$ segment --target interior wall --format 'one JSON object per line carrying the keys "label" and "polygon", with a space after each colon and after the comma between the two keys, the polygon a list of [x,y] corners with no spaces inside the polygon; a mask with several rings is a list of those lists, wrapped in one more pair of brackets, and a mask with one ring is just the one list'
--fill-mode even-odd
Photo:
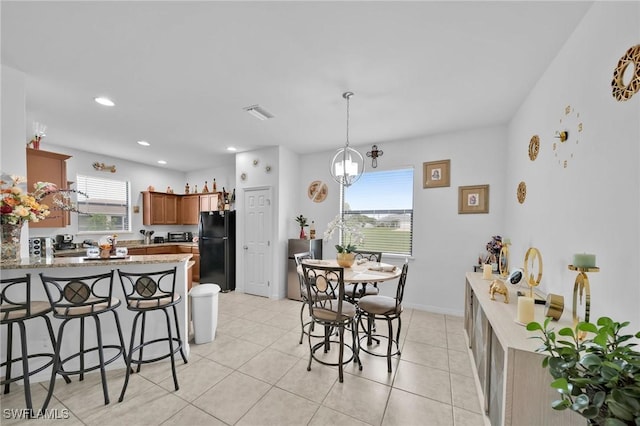
{"label": "interior wall", "polygon": [[[624,103],[612,98],[611,85],[614,68],[626,50],[640,42],[640,2],[596,2],[589,11],[517,112],[509,127],[508,162],[506,193],[506,230],[512,241],[512,259],[521,266],[526,250],[531,246],[538,247],[543,257],[542,291],[564,295],[565,315],[571,315],[573,290],[576,272],[568,270],[574,253],[594,253],[601,272],[588,274],[591,285],[591,320],[606,315],[620,321],[631,321],[634,332],[640,329],[640,287],[638,283],[640,251],[640,177],[638,165],[640,154],[640,93]],[[569,159],[566,169],[559,164],[553,149],[555,131],[564,130],[559,121],[568,105],[581,114],[577,122],[583,122],[583,132],[574,130],[575,123],[569,120],[573,132],[567,145],[558,148],[558,156]],[[531,161],[528,156],[528,147],[531,136],[540,135],[540,151],[537,160]],[[519,181],[527,183],[527,197],[523,204],[518,203],[515,196]]]}
{"label": "interior wall", "polygon": [[297,224],[294,219],[297,215],[296,212],[298,208],[298,192],[302,186],[299,177],[300,176],[299,155],[284,147],[279,147],[279,161],[280,167],[278,168],[279,184],[279,188],[278,241],[275,249],[278,254],[277,267],[279,271],[279,278],[277,294],[278,298],[285,298],[287,293],[287,285],[288,239],[291,238],[290,228],[293,224]]}
{"label": "interior wall", "polygon": [[[404,303],[409,307],[447,314],[462,315],[464,296],[464,273],[472,270],[480,253],[485,252],[485,246],[493,234],[502,234],[504,218],[504,184],[507,134],[506,127],[499,126],[430,136],[412,140],[395,142],[389,145],[377,144],[384,154],[378,158],[378,170],[414,167],[414,226],[413,255],[410,260]],[[298,213],[316,221],[318,238],[322,238],[328,223],[339,212],[340,196],[339,186],[330,176],[329,165],[333,152],[301,156],[300,170],[301,182]],[[458,186],[490,184],[490,205],[488,214],[458,214]],[[444,188],[423,189],[423,162],[443,160],[451,159],[451,186]],[[306,189],[313,180],[321,180],[327,183],[329,188],[327,199],[321,203],[316,203],[307,198]],[[323,258],[330,258],[335,255],[334,245],[337,241],[323,242]],[[371,146],[352,146],[364,155]],[[297,236],[298,228],[294,226],[290,231],[290,238]],[[391,263],[401,263],[404,259],[384,258]],[[387,295],[394,292],[382,285],[382,292]],[[367,158],[367,171],[372,170]],[[375,196],[385,197],[383,192]]]}

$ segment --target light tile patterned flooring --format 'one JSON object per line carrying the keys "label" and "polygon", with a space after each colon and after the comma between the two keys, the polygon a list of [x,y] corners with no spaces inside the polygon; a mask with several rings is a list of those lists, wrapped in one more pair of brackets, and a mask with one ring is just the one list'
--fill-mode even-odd
{"label": "light tile patterned flooring", "polygon": [[[111,404],[104,406],[99,374],[89,374],[82,383],[75,377],[70,385],[58,380],[50,408],[70,415],[67,419],[39,419],[36,424],[91,425],[393,425],[484,425],[469,357],[466,351],[462,318],[407,309],[402,314],[403,324],[401,336],[402,356],[393,358],[393,373],[387,373],[386,359],[361,353],[363,371],[352,363],[345,367],[344,383],[339,383],[337,369],[313,362],[309,373],[307,367],[309,350],[306,339],[299,345],[299,302],[290,300],[274,300],[233,292],[219,295],[219,317],[215,342],[199,345],[191,344],[191,355],[187,365],[177,360],[180,390],[175,393],[168,362],[145,365],[139,374],[132,375],[124,402],[117,402],[124,378],[124,368],[107,373]],[[1,397],[2,425],[25,423],[8,417],[6,409],[24,407],[22,388],[14,386],[11,393]],[[34,402],[36,406],[44,400],[47,383],[33,384]],[[379,332],[386,330],[386,323],[379,323]]]}

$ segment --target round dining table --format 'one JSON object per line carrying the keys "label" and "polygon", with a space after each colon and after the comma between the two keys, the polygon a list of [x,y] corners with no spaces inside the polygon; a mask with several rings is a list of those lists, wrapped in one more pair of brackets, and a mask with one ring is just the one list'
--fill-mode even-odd
{"label": "round dining table", "polygon": [[[400,277],[402,269],[396,266],[380,262],[365,261],[360,263],[354,263],[352,267],[344,268],[344,283],[377,283],[395,279]],[[339,267],[337,260],[331,259],[306,259],[302,261],[303,264],[330,267]],[[298,268],[299,272],[301,272],[301,267]]]}

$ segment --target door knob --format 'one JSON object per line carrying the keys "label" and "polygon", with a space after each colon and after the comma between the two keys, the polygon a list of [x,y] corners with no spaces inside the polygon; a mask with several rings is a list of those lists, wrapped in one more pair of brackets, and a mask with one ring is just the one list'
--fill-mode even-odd
{"label": "door knob", "polygon": [[248,250],[248,246],[246,244],[245,246],[244,244],[243,249]]}

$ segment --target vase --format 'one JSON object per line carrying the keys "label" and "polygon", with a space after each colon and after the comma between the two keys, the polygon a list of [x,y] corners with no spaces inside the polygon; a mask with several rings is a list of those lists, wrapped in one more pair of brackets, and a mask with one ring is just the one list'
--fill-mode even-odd
{"label": "vase", "polygon": [[0,261],[5,262],[16,262],[20,261],[20,250],[21,246],[20,242],[22,229],[22,224],[2,224],[0,251]]}
{"label": "vase", "polygon": [[304,230],[304,227],[301,227],[299,238],[302,239],[306,239],[306,234]]}
{"label": "vase", "polygon": [[338,265],[344,268],[349,268],[354,264],[355,260],[355,254],[353,253],[349,253],[343,252],[345,253],[338,253],[337,256],[337,261]]}

